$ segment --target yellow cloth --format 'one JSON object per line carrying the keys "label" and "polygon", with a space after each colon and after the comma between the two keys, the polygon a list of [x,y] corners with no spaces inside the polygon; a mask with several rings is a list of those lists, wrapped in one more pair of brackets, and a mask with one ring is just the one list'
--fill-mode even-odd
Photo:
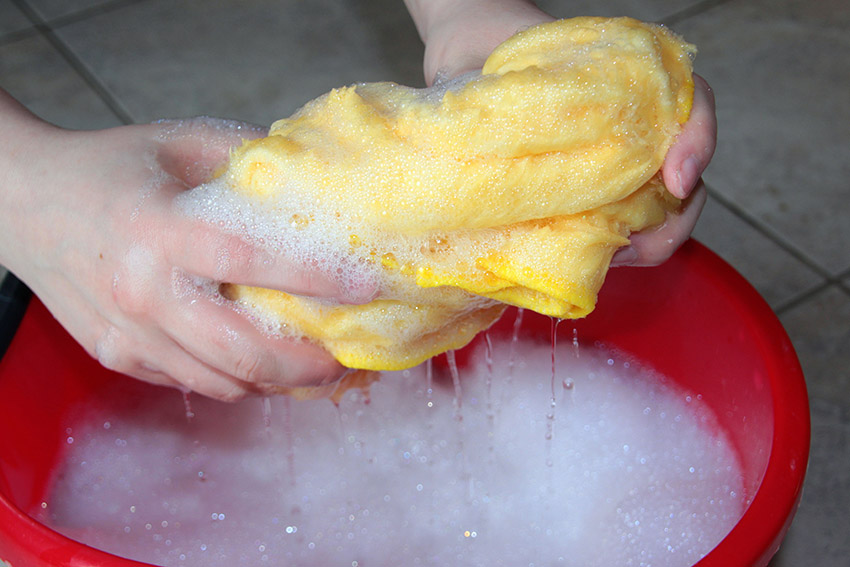
{"label": "yellow cloth", "polygon": [[223,179],[234,190],[306,234],[314,231],[356,261],[380,273],[380,298],[366,305],[333,305],[269,290],[230,285],[227,295],[265,316],[282,321],[288,332],[319,342],[347,367],[379,370],[408,368],[449,349],[459,348],[498,318],[507,303],[561,318],[581,318],[592,310],[614,251],[627,243],[630,232],[659,224],[679,203],[665,190],[658,173],[667,150],[689,115],[693,92],[692,66],[693,48],[665,28],[628,19],[579,18],[543,24],[518,33],[494,50],[477,77],[424,91],[387,83],[363,84],[337,89],[307,104],[292,117],[275,122],[267,138],[249,141],[234,151]]}

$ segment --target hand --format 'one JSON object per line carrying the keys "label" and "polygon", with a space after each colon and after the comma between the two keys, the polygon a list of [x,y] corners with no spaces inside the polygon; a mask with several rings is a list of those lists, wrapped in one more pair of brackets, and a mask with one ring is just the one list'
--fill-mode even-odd
{"label": "hand", "polygon": [[663,180],[670,193],[684,201],[678,212],[668,215],[664,224],[659,227],[632,234],[630,238],[631,245],[617,251],[612,260],[612,266],[634,265],[639,266],[649,266],[663,263],[689,238],[707,198],[707,193],[700,177],[712,158],[715,149],[717,129],[714,97],[711,88],[703,78],[694,74],[695,91],[691,114],[666,156],[662,168]]}
{"label": "hand", "polygon": [[90,354],[110,368],[153,383],[172,385],[224,400],[234,400],[253,393],[266,394],[282,387],[323,385],[337,380],[345,370],[323,350],[309,343],[267,336],[221,298],[215,282],[227,281],[352,302],[368,301],[373,289],[341,289],[332,279],[180,213],[173,202],[177,195],[208,179],[215,168],[226,160],[230,148],[245,139],[266,133],[246,124],[207,119],[124,127],[92,132],[68,132],[40,121],[0,90],[0,213],[8,218],[0,219],[0,261],[23,280],[45,304],[59,321]]}
{"label": "hand", "polygon": [[[522,29],[554,19],[527,0],[405,0],[426,46],[424,65],[426,82],[431,85],[437,76],[448,78],[482,67],[487,57],[501,42]],[[617,251],[612,261],[612,266],[633,265],[656,265],[666,261],[690,235],[706,200],[706,191],[700,180],[700,176],[712,158],[716,142],[716,121],[713,92],[704,79],[694,74],[695,88],[693,107],[688,121],[667,154],[661,171],[666,186],[673,195],[684,200],[682,207],[675,213],[669,215],[662,227],[631,234],[631,245]]]}

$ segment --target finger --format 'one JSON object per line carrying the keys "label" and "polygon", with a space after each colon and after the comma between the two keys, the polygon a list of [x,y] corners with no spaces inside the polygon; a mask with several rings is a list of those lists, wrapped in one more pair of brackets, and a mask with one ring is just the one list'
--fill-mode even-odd
{"label": "finger", "polygon": [[185,183],[187,187],[194,187],[211,179],[220,167],[226,164],[231,149],[239,146],[246,140],[262,137],[268,134],[267,128],[243,122],[210,118],[195,118],[186,120],[170,120],[157,123],[155,137],[159,145],[156,156],[159,166],[166,172]]}
{"label": "finger", "polygon": [[40,298],[48,309],[75,339],[85,348],[89,355],[106,368],[153,384],[193,390],[212,398],[227,401],[232,401],[261,393],[249,383],[241,382],[206,365],[190,355],[175,342],[158,332],[152,332],[135,322],[135,318],[120,314],[113,314],[110,318],[106,318],[92,308],[90,303],[73,301],[76,297],[72,291],[65,289],[56,302],[54,294],[44,293]]}
{"label": "finger", "polygon": [[700,177],[712,158],[716,146],[717,126],[714,96],[711,88],[701,76],[694,74],[694,82],[695,86],[693,104],[690,116],[674,144],[667,153],[662,169],[663,180],[670,193],[679,198],[686,198],[696,185]]}
{"label": "finger", "polygon": [[[159,183],[155,198],[149,199],[144,208],[139,210],[135,221],[141,240],[162,251],[161,255],[169,264],[199,276],[219,281],[279,290],[294,294],[332,299],[345,303],[357,304],[369,302],[377,295],[378,283],[354,261],[347,264],[320,263],[326,268],[321,270],[319,261],[309,264],[288,255],[285,250],[279,251],[256,245],[250,241],[250,235],[238,235],[185,213],[174,203],[177,196],[185,192],[186,186],[173,180],[165,179]],[[185,174],[190,180],[199,170]],[[187,131],[188,126],[181,126],[181,135]],[[194,127],[200,129],[209,127],[202,124]],[[184,143],[179,139],[174,144]]]}
{"label": "finger", "polygon": [[315,265],[307,264],[289,257],[284,250],[276,254],[246,241],[240,236],[225,232],[219,228],[174,212],[170,212],[170,222],[160,223],[168,228],[155,235],[168,265],[178,267],[187,272],[218,281],[279,290],[298,295],[333,299],[343,303],[364,303],[373,299],[377,291],[377,282],[360,272],[355,264],[343,267],[331,273]]}
{"label": "finger", "polygon": [[616,252],[611,263],[611,267],[624,266],[655,266],[664,262],[689,238],[707,198],[707,193],[704,186],[701,182],[684,202],[681,209],[677,213],[668,214],[666,221],[661,227],[634,233],[630,236],[630,245]]}
{"label": "finger", "polygon": [[174,287],[184,290],[173,298],[161,314],[159,323],[182,348],[205,364],[259,391],[267,391],[282,388],[319,386],[336,382],[346,370],[320,347],[309,342],[282,337],[262,332],[247,317],[217,295],[211,295],[208,290],[198,289],[191,281],[185,280]]}
{"label": "finger", "polygon": [[223,374],[205,365],[181,349],[179,345],[173,344],[172,348],[162,353],[159,358],[164,364],[160,367],[148,362],[138,364],[128,372],[123,372],[134,378],[154,384],[172,387],[185,391],[190,391],[217,400],[227,402],[235,402],[253,396],[263,395],[250,385]]}
{"label": "finger", "polygon": [[100,363],[106,368],[153,384],[188,389],[209,397],[224,401],[234,401],[259,393],[250,384],[242,382],[202,363],[165,335],[150,332],[123,320],[120,330],[117,325],[109,325],[96,343],[94,354]]}

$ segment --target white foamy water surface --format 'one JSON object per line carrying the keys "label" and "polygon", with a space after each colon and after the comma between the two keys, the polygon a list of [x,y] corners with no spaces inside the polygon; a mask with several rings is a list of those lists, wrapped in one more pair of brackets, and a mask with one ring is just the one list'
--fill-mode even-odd
{"label": "white foamy water surface", "polygon": [[494,343],[492,365],[481,348],[472,365],[460,367],[461,405],[456,402],[453,379],[435,364],[433,382],[428,381],[425,367],[385,375],[367,398],[349,391],[338,408],[329,401],[255,400],[229,405],[193,397],[190,421],[178,392],[165,391],[149,403],[131,399],[117,407],[92,411],[69,426],[67,457],[45,506],[43,521],[74,538],[110,552],[159,565],[209,567],[243,565],[372,567],[377,566],[689,566],[710,551],[741,517],[744,505],[739,469],[729,441],[717,431],[712,414],[698,396],[665,385],[666,380],[640,369],[638,364],[596,347],[559,346],[556,377],[553,384],[549,347]]}

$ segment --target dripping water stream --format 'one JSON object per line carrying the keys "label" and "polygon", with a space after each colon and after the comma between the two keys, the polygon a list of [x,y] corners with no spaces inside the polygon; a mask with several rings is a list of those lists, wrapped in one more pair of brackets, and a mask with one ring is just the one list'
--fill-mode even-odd
{"label": "dripping water stream", "polygon": [[562,319],[552,317],[550,330],[551,336],[551,368],[549,410],[546,414],[546,431],[545,435],[546,445],[546,467],[553,467],[552,450],[553,440],[555,432],[555,411],[557,403],[556,392],[556,369],[557,329]]}
{"label": "dripping water stream", "polygon": [[485,353],[486,371],[486,416],[488,424],[487,432],[488,442],[488,450],[489,460],[491,464],[495,461],[495,415],[492,395],[493,371],[493,348],[490,334],[485,331],[484,335],[486,347]]}
{"label": "dripping water stream", "polygon": [[516,357],[516,348],[519,337],[519,333],[521,326],[524,312],[524,308],[518,308],[517,311],[516,317],[513,324],[512,333],[508,363],[508,376],[507,381],[509,385],[513,379]]}
{"label": "dripping water stream", "polygon": [[185,415],[187,423],[191,423],[192,420],[195,416],[192,405],[190,397],[191,391],[187,389],[181,389],[182,399],[184,407]]}
{"label": "dripping water stream", "polygon": [[262,399],[262,418],[267,437],[271,437],[271,398],[265,395]]}
{"label": "dripping water stream", "polygon": [[282,404],[283,406],[283,414],[284,428],[288,474],[290,479],[290,485],[295,487],[296,483],[295,455],[294,446],[294,434],[292,422],[291,397],[287,396],[283,396]]}
{"label": "dripping water stream", "polygon": [[433,403],[433,359],[429,358],[425,363],[426,379],[426,404],[428,408],[432,408],[434,404]]}
{"label": "dripping water stream", "polygon": [[471,502],[474,498],[474,479],[472,478],[471,469],[469,462],[469,457],[465,449],[464,441],[466,433],[466,429],[463,420],[463,396],[459,372],[456,360],[455,351],[449,350],[445,354],[455,393],[454,399],[455,419],[458,423],[458,436],[457,453],[461,460],[462,473],[462,479],[466,481],[468,485],[468,497]]}

